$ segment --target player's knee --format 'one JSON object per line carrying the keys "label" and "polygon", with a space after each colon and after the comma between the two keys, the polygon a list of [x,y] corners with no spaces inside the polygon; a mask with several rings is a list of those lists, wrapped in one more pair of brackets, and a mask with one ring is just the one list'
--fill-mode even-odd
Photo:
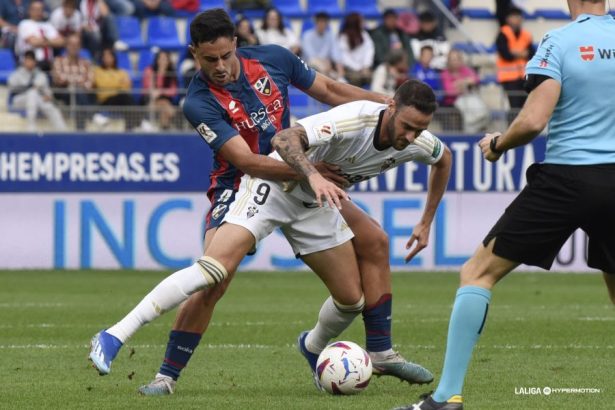
{"label": "player's knee", "polygon": [[366,260],[371,260],[377,263],[384,261],[384,263],[388,263],[389,257],[389,239],[386,233],[381,229],[374,226],[374,229],[369,231],[369,234],[365,235],[364,236],[361,241],[353,242],[358,258]]}
{"label": "player's knee", "polygon": [[229,276],[222,282],[214,286],[208,290],[207,295],[207,304],[213,304],[217,303],[217,301],[221,299],[226,292],[230,283],[231,277]]}
{"label": "player's knee", "polygon": [[358,313],[362,312],[365,306],[365,299],[363,294],[361,294],[360,297],[353,302],[347,303],[343,303],[339,301],[334,298],[333,301],[337,309],[345,313],[354,313],[358,314]]}
{"label": "player's knee", "polygon": [[227,269],[219,261],[212,257],[208,256],[204,256],[198,259],[197,264],[200,268],[201,272],[205,278],[208,286],[212,286],[223,283],[229,275]]}

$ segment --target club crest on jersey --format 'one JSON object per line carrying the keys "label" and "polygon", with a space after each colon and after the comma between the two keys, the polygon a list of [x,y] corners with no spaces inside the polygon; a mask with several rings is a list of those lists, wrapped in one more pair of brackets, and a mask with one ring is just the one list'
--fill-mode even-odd
{"label": "club crest on jersey", "polygon": [[385,160],[380,169],[380,173],[384,172],[385,171],[395,164],[396,160],[395,159],[390,157]]}
{"label": "club crest on jersey", "polygon": [[580,55],[582,60],[587,61],[592,61],[594,58],[595,53],[594,52],[594,47],[592,46],[580,46],[579,49]]}
{"label": "club crest on jersey", "polygon": [[220,205],[216,206],[212,212],[212,218],[215,220],[217,220],[224,212],[227,208],[227,205],[225,204],[218,204]]}
{"label": "club crest on jersey", "polygon": [[249,206],[247,212],[247,217],[248,219],[253,217],[254,216],[258,213],[258,210],[256,206]]}
{"label": "club crest on jersey", "polygon": [[269,79],[270,78],[266,76],[258,79],[254,84],[254,88],[259,92],[264,95],[269,96],[271,95],[271,83]]}

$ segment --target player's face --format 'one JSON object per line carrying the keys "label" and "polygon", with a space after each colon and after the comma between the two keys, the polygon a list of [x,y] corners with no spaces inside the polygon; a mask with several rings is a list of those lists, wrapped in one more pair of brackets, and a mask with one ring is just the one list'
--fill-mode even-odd
{"label": "player's face", "polygon": [[199,62],[202,71],[209,80],[216,85],[223,86],[237,79],[239,72],[239,61],[235,54],[236,48],[236,39],[232,39],[225,37],[221,37],[213,42],[203,42],[195,46],[191,45],[190,49],[195,59]]}
{"label": "player's face", "polygon": [[390,117],[387,126],[388,141],[393,148],[400,151],[404,149],[416,139],[428,126],[434,114],[425,114],[421,112],[414,107],[410,106],[404,106],[400,108],[390,107],[394,112]]}

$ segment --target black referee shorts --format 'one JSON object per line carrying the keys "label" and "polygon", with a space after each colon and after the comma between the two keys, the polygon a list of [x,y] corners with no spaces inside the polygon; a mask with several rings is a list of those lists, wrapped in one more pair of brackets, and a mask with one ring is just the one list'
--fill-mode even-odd
{"label": "black referee shorts", "polygon": [[583,229],[589,237],[588,266],[615,275],[615,164],[578,166],[547,164],[533,164],[526,172],[528,184],[508,207],[482,242],[485,246],[496,237],[493,250],[494,254],[512,261],[549,269],[562,246],[573,232],[578,228]]}

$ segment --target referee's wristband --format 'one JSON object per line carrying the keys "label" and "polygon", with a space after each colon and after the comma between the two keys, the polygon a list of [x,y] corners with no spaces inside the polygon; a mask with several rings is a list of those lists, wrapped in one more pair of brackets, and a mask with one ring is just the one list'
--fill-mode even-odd
{"label": "referee's wristband", "polygon": [[503,154],[504,150],[500,150],[496,147],[498,139],[499,139],[499,135],[491,139],[490,144],[490,150],[495,154],[499,154],[497,155]]}

